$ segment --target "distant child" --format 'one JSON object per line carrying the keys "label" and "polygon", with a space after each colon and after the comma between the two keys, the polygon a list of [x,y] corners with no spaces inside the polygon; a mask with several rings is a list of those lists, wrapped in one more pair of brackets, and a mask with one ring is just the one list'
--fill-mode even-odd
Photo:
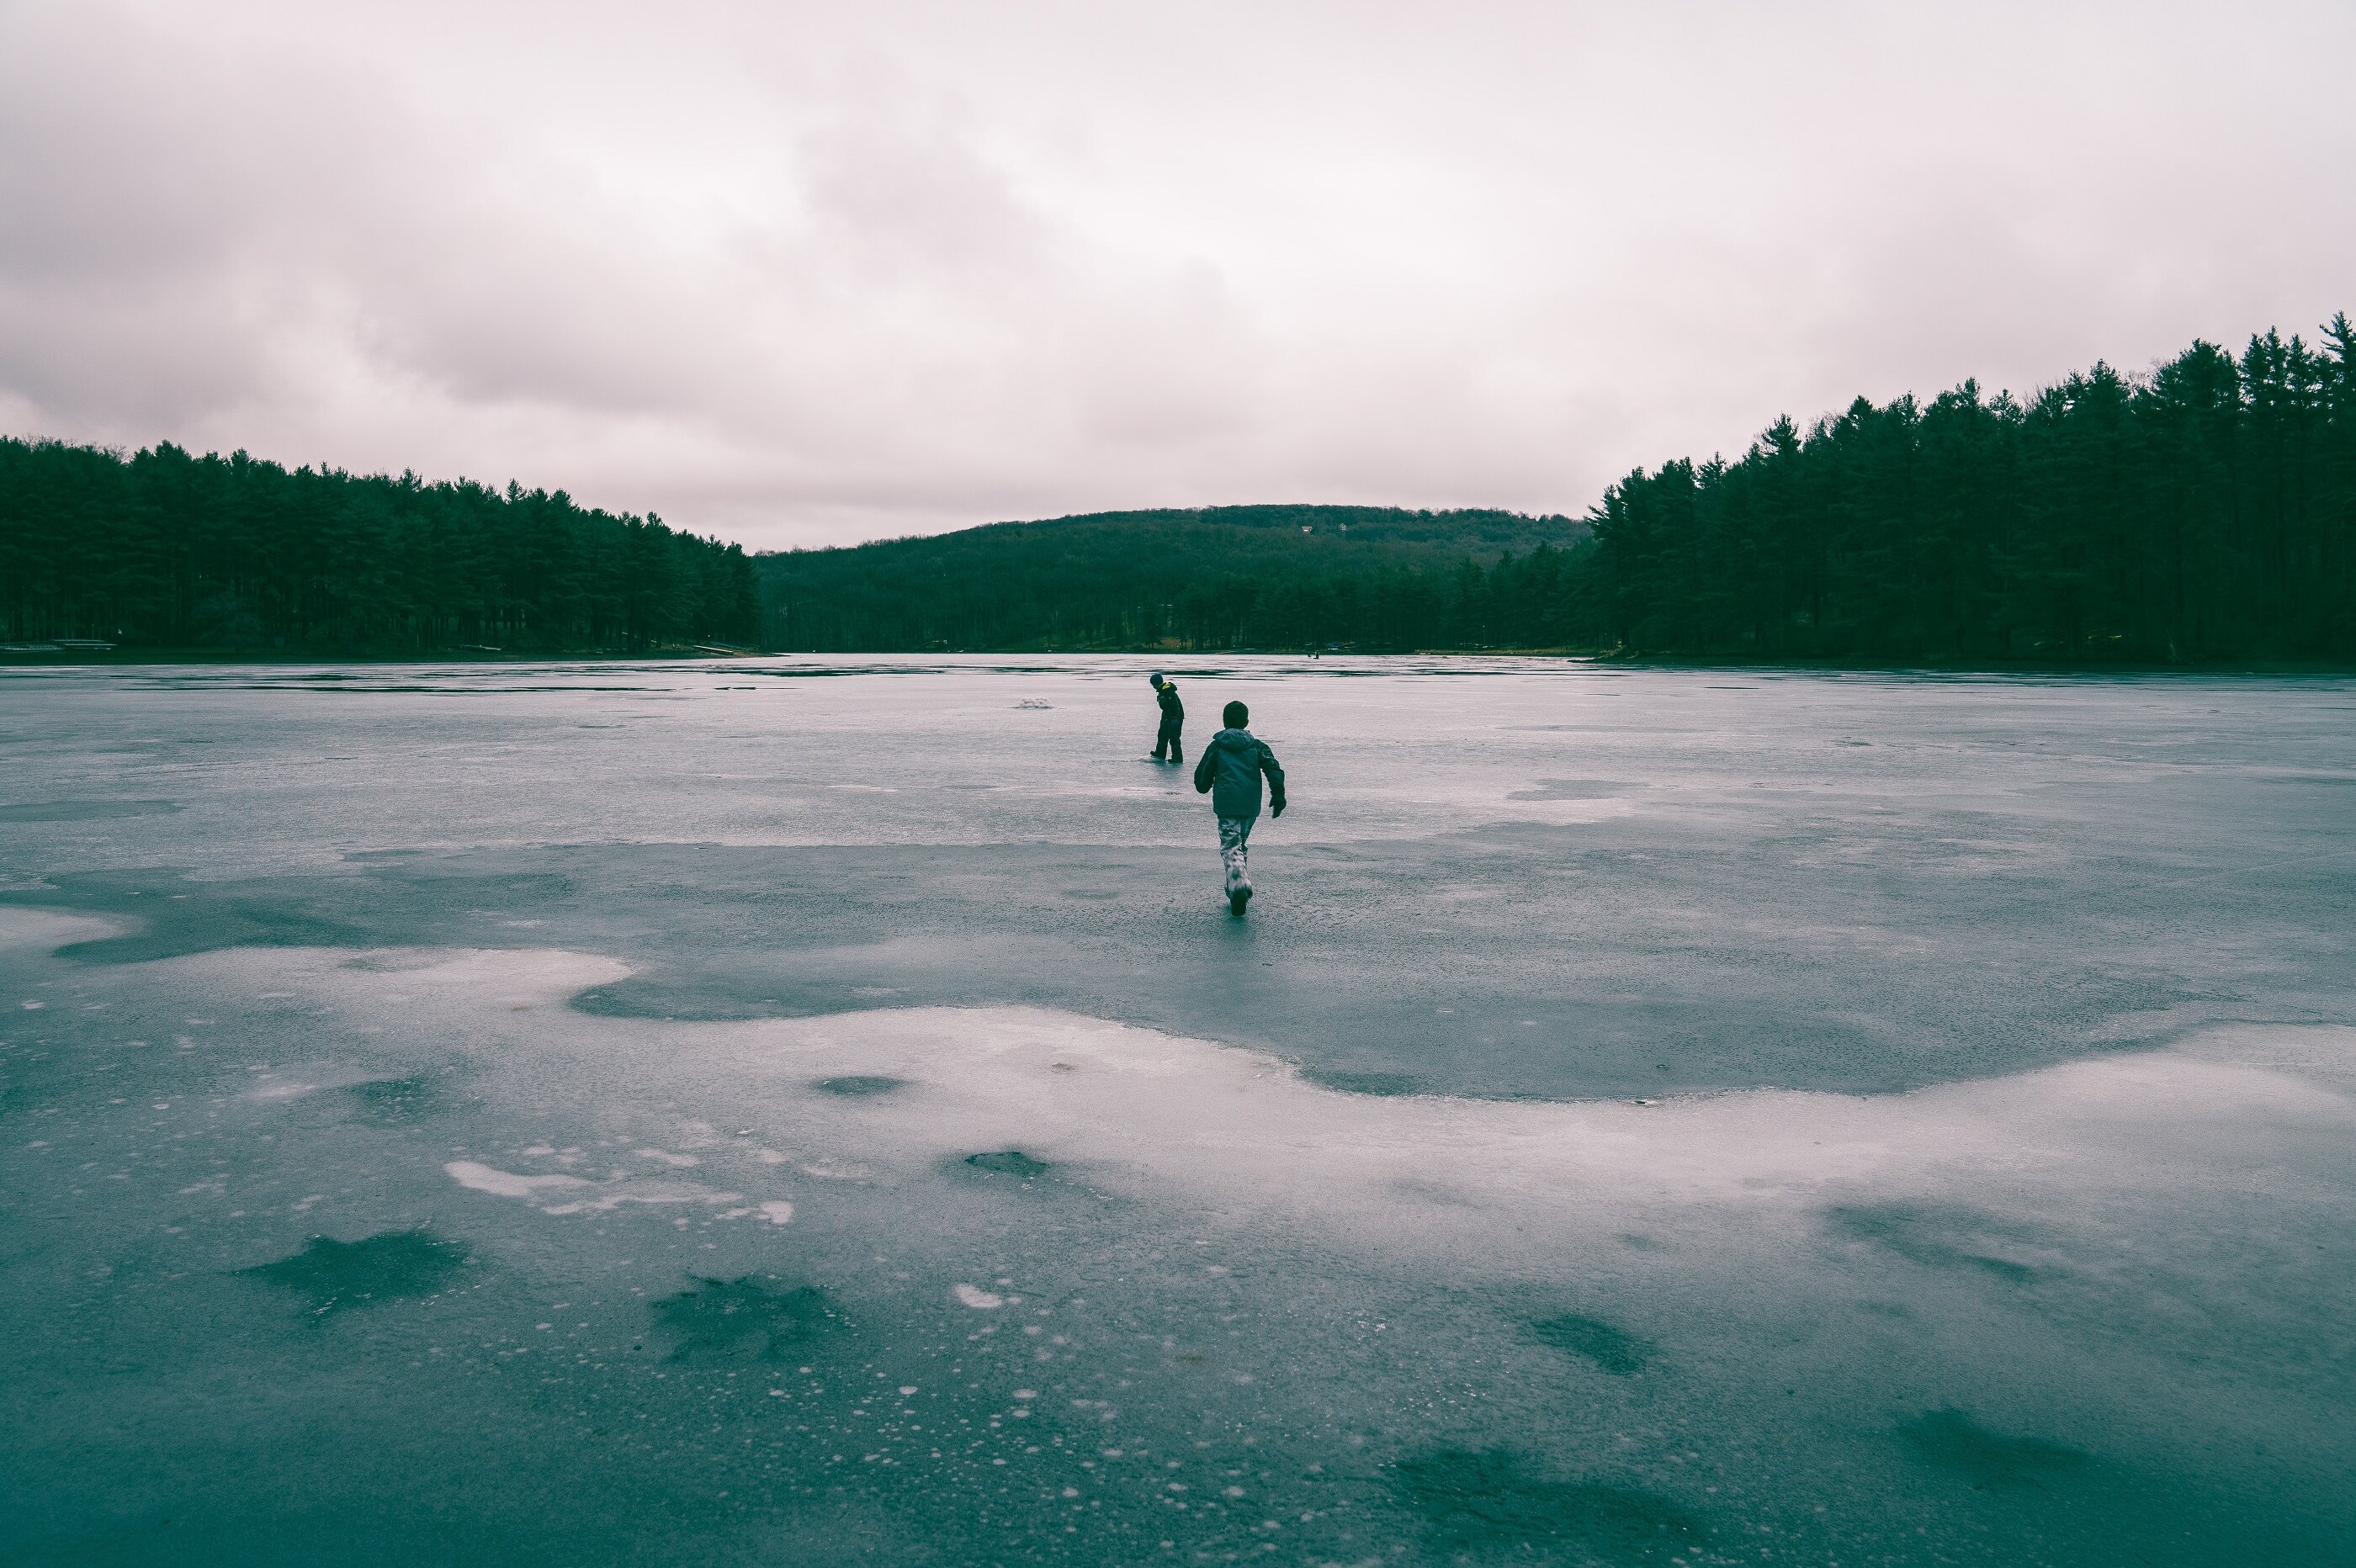
{"label": "distant child", "polygon": [[1248,872],[1248,839],[1261,809],[1261,777],[1267,777],[1272,816],[1281,817],[1287,805],[1284,773],[1270,748],[1248,731],[1248,709],[1242,701],[1226,703],[1222,715],[1226,727],[1213,737],[1198,763],[1193,779],[1197,792],[1212,794],[1231,915],[1242,916],[1253,891]]}
{"label": "distant child", "polygon": [[1168,762],[1182,764],[1181,731],[1185,712],[1174,683],[1166,680],[1162,674],[1155,673],[1150,678],[1156,694],[1160,710],[1160,720],[1153,756],[1156,761],[1162,761],[1166,752]]}

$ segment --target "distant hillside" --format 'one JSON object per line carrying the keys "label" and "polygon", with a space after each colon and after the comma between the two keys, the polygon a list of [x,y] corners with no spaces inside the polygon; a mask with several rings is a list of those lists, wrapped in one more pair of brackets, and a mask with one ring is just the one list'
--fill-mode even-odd
{"label": "distant hillside", "polygon": [[766,638],[779,649],[1279,648],[1336,643],[1363,648],[1567,648],[1751,661],[2147,666],[2356,660],[2356,325],[2337,315],[2315,346],[2269,330],[2235,355],[2204,341],[2139,376],[2100,364],[2020,399],[1968,382],[1929,400],[1858,400],[1806,426],[1781,418],[1736,458],[1676,459],[1612,484],[1585,520],[1488,512],[1269,507],[1112,514],[978,528],[937,538],[760,558]]}
{"label": "distant hillside", "polygon": [[1047,520],[992,524],[945,535],[759,556],[768,646],[793,651],[893,651],[942,647],[992,650],[1183,647],[1284,647],[1334,641],[1377,648],[1484,643],[1492,579],[1558,584],[1566,552],[1587,536],[1588,525],[1573,518],[1490,510],[1430,511],[1343,506],[1250,506],[1092,514]]}

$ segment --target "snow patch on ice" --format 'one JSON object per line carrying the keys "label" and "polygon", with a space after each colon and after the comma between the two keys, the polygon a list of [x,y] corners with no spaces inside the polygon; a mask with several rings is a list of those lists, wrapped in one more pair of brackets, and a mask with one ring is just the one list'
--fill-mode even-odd
{"label": "snow patch on ice", "polygon": [[969,1284],[961,1283],[953,1286],[953,1295],[962,1305],[978,1309],[994,1309],[1004,1306],[1004,1297]]}
{"label": "snow patch on ice", "polygon": [[655,1205],[693,1203],[720,1207],[739,1202],[744,1195],[686,1183],[634,1181],[608,1185],[594,1198],[584,1198],[562,1204],[547,1206],[542,1211],[552,1215],[607,1211],[630,1203]]}
{"label": "snow patch on ice", "polygon": [[594,1185],[584,1179],[563,1175],[531,1176],[504,1172],[475,1161],[447,1161],[443,1169],[463,1187],[492,1195],[530,1200],[552,1192]]}
{"label": "snow patch on ice", "polygon": [[[701,1204],[720,1208],[742,1202],[743,1195],[690,1183],[623,1179],[601,1183],[564,1174],[530,1175],[505,1172],[474,1161],[448,1161],[443,1169],[464,1187],[493,1195],[526,1200],[551,1215],[609,1211],[626,1204]],[[543,1200],[562,1196],[564,1200],[552,1203]],[[775,1205],[760,1205],[765,1214]]]}
{"label": "snow patch on ice", "polygon": [[[2215,1029],[2168,1049],[2097,1057],[2006,1077],[1874,1096],[1764,1090],[1631,1103],[1499,1101],[1337,1093],[1271,1054],[1068,1014],[1019,1007],[880,1009],[807,1018],[683,1022],[598,1017],[558,1008],[512,1014],[512,998],[557,998],[627,973],[615,960],[571,953],[442,953],[391,976],[341,966],[348,954],[247,950],[175,961],[196,974],[301,987],[355,1022],[380,1018],[474,1054],[484,1096],[543,1109],[594,1079],[597,1104],[714,1111],[765,1130],[753,1159],[873,1186],[916,1213],[974,1150],[1048,1149],[1095,1194],[1155,1205],[1206,1206],[1234,1223],[1302,1224],[1368,1253],[1467,1265],[1499,1253],[1569,1262],[1629,1234],[1748,1255],[1760,1247],[1866,1246],[1894,1259],[1986,1252],[1977,1243],[1922,1240],[1932,1204],[2048,1238],[2039,1245],[2094,1257],[2185,1225],[2231,1230],[2225,1209],[2257,1193],[2322,1203],[2332,1176],[2319,1153],[2356,1140],[2356,1029],[2324,1026]],[[528,1183],[506,1194],[571,1213],[637,1202],[739,1207],[755,1200],[676,1181],[509,1176],[470,1166],[477,1180]],[[926,1093],[862,1099],[853,1116],[807,1085],[846,1074],[925,1083]],[[1857,1204],[1913,1207],[1884,1237],[1872,1214],[1839,1229]],[[960,1184],[957,1201],[1036,1201],[1006,1190],[985,1200]],[[673,1120],[663,1143],[699,1147]]]}
{"label": "snow patch on ice", "polygon": [[120,923],[91,916],[70,915],[35,908],[0,907],[0,951],[54,948],[79,942],[92,941],[123,934],[127,928]]}

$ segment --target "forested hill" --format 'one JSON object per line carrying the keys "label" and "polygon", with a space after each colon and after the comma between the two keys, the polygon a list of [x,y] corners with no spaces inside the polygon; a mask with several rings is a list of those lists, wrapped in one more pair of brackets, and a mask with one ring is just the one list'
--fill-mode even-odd
{"label": "forested hill", "polygon": [[1614,483],[1585,519],[1280,507],[1099,515],[760,560],[771,645],[794,649],[1184,647],[1562,648],[1717,659],[2156,666],[2266,660],[2356,663],[2356,331],[2343,315],[2324,327],[2319,347],[2269,330],[2236,354],[2201,341],[2141,376],[2098,365],[2021,399],[1965,384],[1928,400],[1859,400],[1805,427],[1779,419],[1737,458],[1678,459]]}
{"label": "forested hill", "polygon": [[1526,582],[1529,597],[1551,603],[1562,591],[1567,549],[1587,536],[1588,524],[1568,517],[1489,510],[1428,511],[1340,506],[1247,506],[1094,514],[980,527],[944,535],[759,556],[770,646],[809,651],[1294,646],[1341,641],[1369,647],[1471,645],[1498,639],[1489,607],[1493,585]]}
{"label": "forested hill", "polygon": [[468,648],[527,652],[640,651],[678,644],[754,645],[760,621],[755,571],[740,547],[676,532],[656,518],[580,508],[565,494],[284,467],[241,454],[198,458],[168,443],[128,456],[91,447],[0,439],[0,642],[87,638],[145,647],[326,653],[426,654]]}

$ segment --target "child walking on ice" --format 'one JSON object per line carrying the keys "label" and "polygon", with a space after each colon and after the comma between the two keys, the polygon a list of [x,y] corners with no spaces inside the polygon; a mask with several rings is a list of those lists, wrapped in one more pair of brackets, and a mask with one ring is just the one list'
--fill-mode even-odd
{"label": "child walking on ice", "polygon": [[1224,728],[1211,739],[1196,765],[1194,781],[1197,793],[1210,793],[1216,818],[1226,893],[1232,916],[1242,916],[1253,891],[1248,871],[1248,838],[1262,807],[1261,779],[1266,776],[1272,816],[1281,817],[1287,804],[1283,772],[1270,748],[1248,731],[1248,709],[1242,701],[1230,701],[1223,710]]}

